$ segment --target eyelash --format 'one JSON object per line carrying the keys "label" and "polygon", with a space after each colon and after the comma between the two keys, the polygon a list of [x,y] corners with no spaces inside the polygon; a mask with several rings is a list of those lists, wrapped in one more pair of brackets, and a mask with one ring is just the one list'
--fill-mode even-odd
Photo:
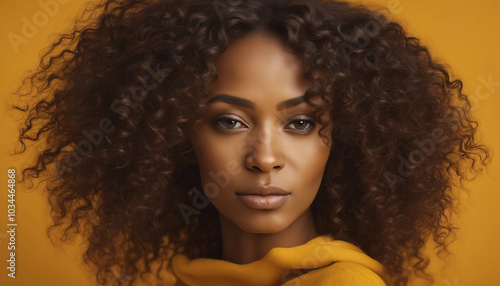
{"label": "eyelash", "polygon": [[[302,121],[306,123],[309,127],[303,130],[293,129],[292,128],[293,132],[300,134],[308,134],[315,130],[316,126],[316,122],[312,121],[314,120],[300,118],[289,122],[287,125],[296,123]],[[222,129],[225,131],[231,132],[235,132],[236,131],[231,131],[229,130],[241,129],[239,128],[229,128],[223,127],[220,123],[224,121],[235,121],[237,125],[238,123],[244,126],[245,126],[241,121],[235,118],[227,116],[221,116],[214,119],[213,125],[218,128]]]}

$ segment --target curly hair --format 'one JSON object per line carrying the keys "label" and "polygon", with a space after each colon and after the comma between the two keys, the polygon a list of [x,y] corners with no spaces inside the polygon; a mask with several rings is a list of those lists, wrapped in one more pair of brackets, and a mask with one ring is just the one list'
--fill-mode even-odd
{"label": "curly hair", "polygon": [[[118,284],[112,273],[118,266],[136,282],[136,275],[152,274],[155,263],[160,265],[156,277],[168,268],[173,254],[183,253],[190,257],[220,257],[221,241],[217,210],[210,204],[187,222],[178,207],[193,204],[193,188],[201,188],[200,176],[189,141],[194,123],[200,118],[208,91],[217,78],[215,60],[234,42],[253,33],[268,32],[279,38],[304,64],[303,77],[314,84],[308,96],[330,92],[333,96],[328,108],[333,126],[331,152],[318,194],[312,205],[317,231],[354,244],[384,265],[389,285],[407,285],[413,272],[433,281],[426,271],[430,259],[422,252],[425,242],[432,238],[444,256],[457,231],[451,220],[463,181],[480,172],[490,159],[488,147],[477,143],[478,122],[472,116],[468,97],[462,93],[462,81],[450,79],[449,68],[432,58],[427,48],[384,13],[346,2],[311,0],[262,0],[240,1],[185,0],[107,0],[85,9],[69,32],[61,34],[43,54],[38,68],[29,75],[15,93],[20,98],[33,97],[12,107],[26,114],[20,129],[18,155],[28,149],[26,143],[40,142],[44,147],[36,153],[32,163],[22,170],[22,179],[44,177],[53,223],[46,233],[60,229],[59,241],[70,241],[78,235],[86,241],[85,264],[94,268],[98,283]],[[316,70],[325,75],[320,79],[313,76]]]}

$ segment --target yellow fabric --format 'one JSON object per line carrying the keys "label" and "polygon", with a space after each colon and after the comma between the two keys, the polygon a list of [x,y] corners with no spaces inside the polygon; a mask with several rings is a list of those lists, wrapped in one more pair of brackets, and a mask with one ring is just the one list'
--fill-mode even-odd
{"label": "yellow fabric", "polygon": [[[302,245],[289,248],[273,248],[260,260],[247,264],[237,264],[221,260],[202,258],[191,260],[184,255],[179,254],[173,258],[172,265],[175,276],[189,286],[274,286],[281,285],[285,286],[330,285],[338,285],[347,286],[351,285],[380,286],[386,285],[380,277],[383,273],[383,265],[365,254],[361,249],[350,243],[339,240],[334,240],[327,235],[317,237]],[[315,269],[307,273],[307,269]]]}

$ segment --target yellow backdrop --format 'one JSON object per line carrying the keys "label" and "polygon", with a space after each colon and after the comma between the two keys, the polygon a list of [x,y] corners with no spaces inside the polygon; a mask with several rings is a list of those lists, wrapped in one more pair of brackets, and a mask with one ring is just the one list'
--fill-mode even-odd
{"label": "yellow backdrop", "polygon": [[[92,275],[86,273],[81,265],[79,247],[54,248],[45,233],[49,220],[45,199],[37,192],[27,192],[19,188],[16,194],[16,279],[7,277],[8,256],[7,213],[7,173],[9,168],[20,170],[23,166],[21,158],[8,156],[14,145],[17,133],[17,119],[6,113],[5,103],[13,90],[18,86],[25,71],[32,68],[38,62],[41,49],[47,46],[52,33],[69,27],[71,20],[83,6],[84,0],[13,0],[0,2],[1,34],[0,55],[1,70],[0,85],[2,106],[0,116],[2,132],[0,143],[0,176],[4,185],[0,194],[0,285],[72,285],[76,286],[93,285]],[[472,97],[476,116],[480,123],[483,142],[495,151],[500,149],[500,118],[499,114],[500,99],[500,0],[466,1],[462,0],[364,0],[361,2],[379,5],[390,10],[393,18],[402,21],[408,30],[429,46],[434,55],[448,63],[456,76],[464,80],[464,92]],[[435,276],[436,285],[453,286],[500,285],[498,270],[500,266],[500,245],[497,240],[500,235],[500,164],[494,158],[487,171],[467,186],[472,190],[469,196],[463,194],[461,204],[462,214],[456,218],[460,230],[456,239],[449,249],[455,254],[449,257],[448,265],[444,268],[442,262],[436,258],[432,260],[430,270]],[[428,244],[428,253],[433,254],[432,245]],[[426,285],[422,281],[412,285]]]}

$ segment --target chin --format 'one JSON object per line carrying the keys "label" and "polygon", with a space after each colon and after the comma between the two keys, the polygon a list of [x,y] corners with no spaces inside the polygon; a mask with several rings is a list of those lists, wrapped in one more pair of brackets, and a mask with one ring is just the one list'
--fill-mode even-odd
{"label": "chin", "polygon": [[290,224],[281,219],[273,219],[268,217],[264,218],[255,220],[240,222],[235,222],[238,227],[242,230],[249,233],[260,234],[267,234],[278,233],[284,231]]}

